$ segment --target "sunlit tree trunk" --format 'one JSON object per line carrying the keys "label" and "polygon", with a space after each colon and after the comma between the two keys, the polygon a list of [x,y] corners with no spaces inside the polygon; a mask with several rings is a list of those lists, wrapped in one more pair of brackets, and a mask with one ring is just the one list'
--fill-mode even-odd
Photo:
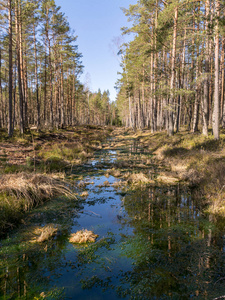
{"label": "sunlit tree trunk", "polygon": [[19,23],[20,21],[19,12],[19,8],[18,10],[19,5],[18,1],[16,1],[15,6],[15,20],[16,30],[17,54],[17,61],[18,67],[17,65],[18,73],[18,78],[19,92],[20,106],[19,104],[20,110],[20,133],[23,134],[24,132],[24,94],[22,78],[22,64],[21,57],[22,53],[21,48],[21,42],[20,27]]}
{"label": "sunlit tree trunk", "polygon": [[213,113],[214,117],[213,124],[213,131],[214,137],[217,141],[219,138],[219,121],[220,113],[219,106],[220,108],[219,89],[219,19],[218,21],[219,13],[219,9],[220,5],[219,0],[216,0],[215,3],[216,14],[215,29],[215,82],[214,101],[214,109]]}
{"label": "sunlit tree trunk", "polygon": [[174,16],[173,39],[172,48],[171,67],[171,77],[170,86],[171,92],[170,90],[169,104],[168,102],[169,107],[168,116],[168,135],[171,136],[174,134],[174,122],[173,118],[174,100],[174,90],[173,92],[175,85],[175,78],[176,72],[175,68],[176,54],[176,50],[177,30],[178,12],[178,8],[176,6]]}
{"label": "sunlit tree trunk", "polygon": [[13,117],[12,113],[13,109],[12,105],[13,89],[13,66],[12,47],[12,1],[10,0],[8,0],[8,15],[9,33],[9,84],[8,88],[9,92],[9,97],[8,120],[8,135],[11,137],[13,134]]}
{"label": "sunlit tree trunk", "polygon": [[202,131],[203,135],[208,136],[208,113],[209,93],[209,66],[210,62],[209,55],[209,19],[208,21],[209,15],[210,5],[209,0],[207,0],[205,6],[205,10],[206,12],[205,17],[206,21],[205,22],[206,38],[205,45],[205,69],[204,88],[203,94],[202,109],[203,128]]}

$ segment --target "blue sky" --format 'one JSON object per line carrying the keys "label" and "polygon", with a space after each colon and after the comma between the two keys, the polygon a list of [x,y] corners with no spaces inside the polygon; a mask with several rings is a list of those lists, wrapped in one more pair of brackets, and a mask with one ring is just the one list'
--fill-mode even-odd
{"label": "blue sky", "polygon": [[84,73],[81,77],[82,82],[86,81],[89,76],[89,87],[93,92],[98,90],[99,87],[102,91],[109,89],[111,100],[115,100],[116,96],[115,83],[118,77],[117,72],[120,71],[118,57],[116,57],[116,53],[118,50],[112,40],[121,36],[121,32],[120,28],[128,25],[126,15],[125,17],[120,7],[128,8],[130,4],[135,4],[137,0],[55,0],[57,6],[61,6],[61,11],[64,12],[67,17],[71,27],[75,32],[78,37],[77,42],[80,51],[83,55],[82,61],[84,66]]}

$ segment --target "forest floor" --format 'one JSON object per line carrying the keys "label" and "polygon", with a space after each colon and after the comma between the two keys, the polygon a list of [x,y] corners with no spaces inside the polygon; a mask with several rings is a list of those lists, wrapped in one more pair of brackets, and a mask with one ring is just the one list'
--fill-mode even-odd
{"label": "forest floor", "polygon": [[80,164],[92,155],[94,151],[101,149],[101,144],[106,138],[112,130],[111,128],[92,126],[76,126],[78,127],[63,130],[39,132],[35,131],[28,132],[21,137],[18,133],[15,133],[13,138],[8,139],[6,131],[0,132],[0,174],[24,172],[34,172],[34,171],[47,173],[63,171],[64,172],[66,168]]}
{"label": "forest floor", "polygon": [[[74,178],[71,172],[74,168],[81,168],[84,163],[91,158],[96,150],[107,149],[112,150],[127,144],[131,140],[148,152],[150,156],[140,155],[140,160],[134,161],[130,155],[123,155],[115,164],[111,164],[106,172],[106,176],[111,174],[122,179],[118,184],[131,185],[145,184],[150,185],[175,185],[181,183],[198,188],[209,205],[209,210],[216,214],[225,215],[225,132],[221,132],[221,137],[220,141],[215,141],[212,135],[205,137],[198,133],[193,134],[184,130],[169,138],[164,131],[153,134],[148,130],[134,131],[130,129],[90,126],[82,126],[53,132],[30,132],[21,137],[17,134],[12,138],[8,140],[6,132],[2,131],[0,138],[0,198],[1,202],[0,213],[0,232],[5,233],[22,219],[24,212],[57,195],[64,195],[68,197],[72,197],[69,180]],[[110,142],[105,143],[107,137],[111,136]]]}

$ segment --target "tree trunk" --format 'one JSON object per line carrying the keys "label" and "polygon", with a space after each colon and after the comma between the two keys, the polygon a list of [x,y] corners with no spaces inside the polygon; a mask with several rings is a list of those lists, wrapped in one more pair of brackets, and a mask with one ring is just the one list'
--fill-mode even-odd
{"label": "tree trunk", "polygon": [[[214,114],[213,131],[214,137],[217,141],[219,138],[219,121],[220,111],[219,106],[220,108],[219,89],[219,22],[217,18],[216,20],[215,33],[215,82],[214,101],[214,107],[213,116]],[[215,2],[216,12],[216,16],[218,19],[219,15],[219,6],[220,8],[219,0],[216,0]]]}
{"label": "tree trunk", "polygon": [[15,20],[16,30],[17,40],[16,38],[17,44],[17,52],[18,76],[19,92],[20,106],[19,104],[20,110],[20,123],[19,121],[20,127],[20,133],[23,134],[24,132],[24,95],[22,79],[22,65],[21,58],[22,60],[21,54],[22,56],[21,47],[21,43],[22,43],[20,39],[20,26],[19,24],[20,20],[18,7],[19,5],[18,0],[15,5]]}
{"label": "tree trunk", "polygon": [[35,75],[36,91],[36,96],[37,112],[37,127],[39,131],[41,123],[40,120],[40,110],[39,93],[39,89],[38,72],[37,55],[36,39],[35,24],[33,24],[33,32],[34,48],[35,64]]}
{"label": "tree trunk", "polygon": [[169,107],[168,116],[169,114],[168,122],[169,120],[168,129],[168,135],[171,136],[174,134],[174,122],[173,118],[174,100],[174,90],[173,92],[175,85],[175,76],[176,72],[175,70],[176,52],[176,48],[177,30],[178,13],[178,9],[176,6],[175,10],[174,19],[173,39],[172,55],[171,60],[171,79],[170,86],[171,92],[170,90],[170,95],[168,103]]}
{"label": "tree trunk", "polygon": [[205,69],[204,88],[202,106],[202,111],[203,127],[202,131],[203,135],[208,136],[208,113],[209,93],[209,65],[210,61],[209,54],[209,21],[208,21],[210,6],[209,0],[207,0],[205,5],[206,17],[205,25],[206,35],[205,50],[206,48],[205,59]]}
{"label": "tree trunk", "polygon": [[8,120],[8,134],[10,138],[13,134],[13,117],[12,113],[13,109],[12,105],[13,89],[13,66],[12,47],[12,5],[11,0],[8,0],[8,14],[9,32],[9,87],[8,85],[9,93],[9,97]]}
{"label": "tree trunk", "polygon": [[65,124],[64,113],[65,115],[64,106],[64,77],[63,79],[64,75],[63,62],[62,55],[60,55],[61,65],[61,91],[60,95],[61,109],[61,122],[60,127],[63,128]]}

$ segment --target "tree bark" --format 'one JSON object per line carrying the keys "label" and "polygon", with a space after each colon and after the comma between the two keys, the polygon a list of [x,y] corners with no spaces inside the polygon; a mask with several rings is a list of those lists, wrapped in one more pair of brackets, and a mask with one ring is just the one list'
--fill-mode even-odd
{"label": "tree bark", "polygon": [[9,93],[9,97],[8,120],[8,134],[10,138],[13,134],[13,115],[12,113],[13,109],[12,105],[13,91],[13,66],[12,47],[12,4],[11,0],[8,0],[8,14],[9,32],[9,87],[8,85]]}
{"label": "tree bark", "polygon": [[19,24],[20,20],[18,7],[19,5],[18,1],[16,1],[15,8],[15,18],[16,32],[17,40],[16,38],[17,44],[17,61],[18,67],[17,65],[18,71],[18,76],[19,92],[20,106],[19,104],[20,110],[20,133],[23,134],[24,132],[24,95],[22,79],[22,61],[21,63],[22,56],[21,58],[22,53],[21,49],[20,30],[20,26]]}
{"label": "tree bark", "polygon": [[215,35],[215,82],[214,101],[214,109],[213,113],[214,117],[213,124],[213,131],[214,137],[217,141],[219,138],[219,126],[220,108],[219,89],[219,19],[218,21],[219,15],[219,6],[220,8],[219,0],[216,0],[215,3],[216,12],[216,16]]}
{"label": "tree bark", "polygon": [[35,64],[35,72],[36,94],[37,113],[37,127],[39,131],[41,123],[40,120],[40,110],[39,93],[39,87],[38,72],[37,55],[36,38],[35,24],[33,24],[33,32],[34,48]]}
{"label": "tree bark", "polygon": [[174,102],[174,90],[173,92],[175,85],[175,76],[176,72],[175,69],[176,53],[176,49],[177,31],[178,13],[178,9],[176,6],[174,16],[173,40],[172,52],[171,63],[171,75],[170,90],[170,95],[168,103],[169,107],[168,116],[169,125],[168,123],[168,135],[171,136],[174,134],[174,122],[173,118]]}

